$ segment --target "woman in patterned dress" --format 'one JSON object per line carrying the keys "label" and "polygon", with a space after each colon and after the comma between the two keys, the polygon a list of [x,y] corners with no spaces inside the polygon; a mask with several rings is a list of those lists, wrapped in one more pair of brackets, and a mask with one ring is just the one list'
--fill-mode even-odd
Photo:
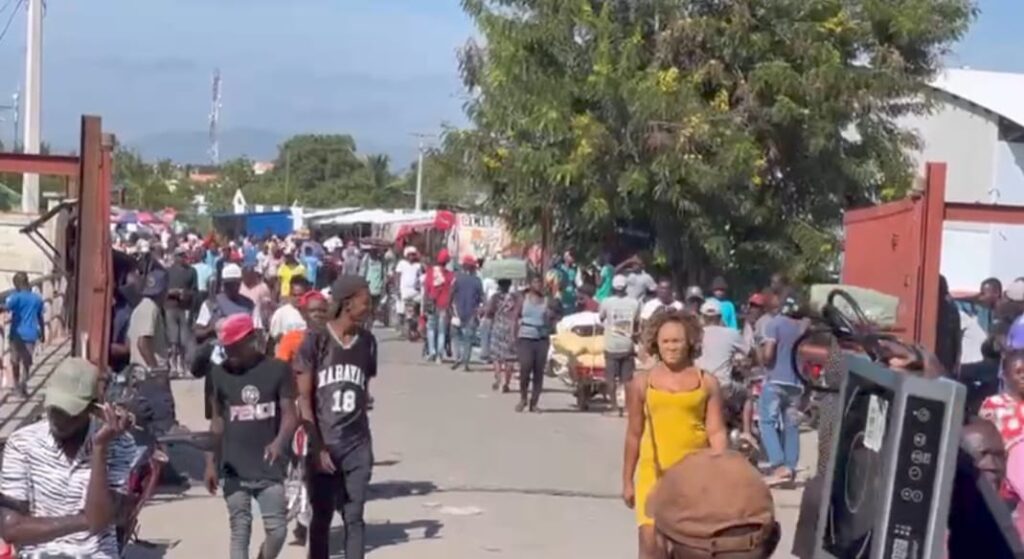
{"label": "woman in patterned dress", "polygon": [[486,309],[487,317],[492,320],[491,348],[495,372],[492,390],[498,390],[500,384],[503,394],[510,391],[510,383],[513,371],[513,365],[517,360],[516,345],[516,316],[517,298],[515,294],[511,292],[511,280],[501,278],[498,282],[498,290],[488,302]]}

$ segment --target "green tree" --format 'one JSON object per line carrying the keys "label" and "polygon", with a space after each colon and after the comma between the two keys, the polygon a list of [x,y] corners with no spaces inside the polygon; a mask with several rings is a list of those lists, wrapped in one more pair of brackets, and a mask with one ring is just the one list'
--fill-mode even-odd
{"label": "green tree", "polygon": [[[423,191],[424,208],[449,207],[471,209],[481,206],[486,197],[486,189],[480,187],[480,181],[473,176],[464,159],[465,154],[456,140],[461,138],[460,131],[450,130],[446,134],[441,147],[428,149],[424,154]],[[418,162],[413,162],[402,177],[398,189],[402,194],[407,207],[414,204],[418,167]]]}
{"label": "green tree", "polygon": [[144,161],[136,151],[119,147],[114,151],[114,183],[126,189],[126,204],[139,209],[156,210],[170,207],[179,210],[188,210],[191,205],[193,189],[178,167],[169,160],[162,160],[154,164]]}
{"label": "green tree", "polygon": [[478,26],[487,47],[470,44],[460,54],[461,69],[470,97],[466,111],[475,127],[448,137],[446,144],[491,190],[490,203],[518,230],[528,229],[549,211],[559,239],[569,246],[591,247],[623,225],[652,231],[658,251],[675,273],[693,282],[713,273],[756,276],[783,267],[811,277],[820,273],[836,251],[835,234],[845,208],[903,194],[912,182],[907,150],[915,145],[915,137],[897,126],[899,117],[927,109],[921,94],[951,44],[963,35],[976,11],[969,0],[687,0],[463,0],[464,8]]}

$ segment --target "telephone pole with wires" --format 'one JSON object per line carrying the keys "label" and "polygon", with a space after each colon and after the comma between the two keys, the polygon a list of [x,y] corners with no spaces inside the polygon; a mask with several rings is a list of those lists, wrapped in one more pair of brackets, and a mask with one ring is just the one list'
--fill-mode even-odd
{"label": "telephone pole with wires", "polygon": [[415,201],[414,208],[416,212],[422,211],[423,199],[423,184],[424,162],[424,157],[427,147],[424,140],[437,138],[436,134],[416,133],[410,134],[419,139],[418,150],[417,176],[416,180]]}
{"label": "telephone pole with wires", "polygon": [[[24,133],[23,148],[25,153],[37,155],[40,151],[41,97],[42,25],[44,6],[43,0],[21,0],[13,10],[17,11],[20,5],[27,2],[26,72],[24,103]],[[32,214],[39,212],[39,175],[27,173],[23,175],[22,196],[22,212]]]}

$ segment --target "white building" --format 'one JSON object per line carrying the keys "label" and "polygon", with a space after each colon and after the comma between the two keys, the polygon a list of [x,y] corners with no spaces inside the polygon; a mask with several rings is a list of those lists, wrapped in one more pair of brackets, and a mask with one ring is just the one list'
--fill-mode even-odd
{"label": "white building", "polygon": [[[932,113],[905,119],[904,126],[917,131],[922,141],[922,150],[915,155],[922,174],[925,162],[947,162],[946,201],[1024,206],[1024,75],[963,69],[948,69],[938,76],[932,84],[936,107]],[[941,269],[953,290],[976,290],[983,279],[992,276],[1000,278],[1005,284],[1024,273],[1024,226],[991,225],[947,222],[944,228]]]}

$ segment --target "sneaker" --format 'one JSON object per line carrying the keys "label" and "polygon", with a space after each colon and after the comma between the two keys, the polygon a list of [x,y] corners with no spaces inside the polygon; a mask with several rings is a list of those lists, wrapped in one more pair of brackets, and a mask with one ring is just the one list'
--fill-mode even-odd
{"label": "sneaker", "polygon": [[527,405],[528,404],[524,401],[520,401],[515,407],[515,411],[520,413],[524,411],[526,409]]}

